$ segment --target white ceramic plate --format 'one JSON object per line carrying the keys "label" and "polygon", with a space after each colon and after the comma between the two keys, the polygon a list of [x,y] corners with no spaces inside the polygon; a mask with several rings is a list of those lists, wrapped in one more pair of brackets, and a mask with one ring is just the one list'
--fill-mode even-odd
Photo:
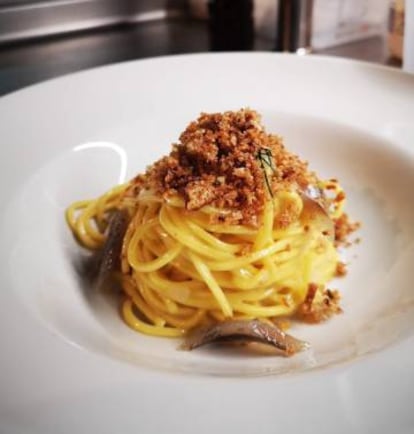
{"label": "white ceramic plate", "polygon": [[[336,59],[256,53],[179,56],[126,63],[79,73],[25,89],[0,99],[1,223],[0,272],[0,433],[144,432],[149,433],[275,432],[362,433],[412,433],[414,428],[414,281],[414,77],[391,69]],[[358,234],[362,242],[343,252],[350,274],[336,283],[343,295],[344,314],[318,326],[295,327],[292,333],[311,342],[312,349],[289,359],[207,349],[188,353],[176,350],[177,341],[151,338],[134,333],[122,323],[114,306],[90,291],[79,279],[75,265],[80,252],[64,224],[63,211],[71,201],[97,195],[121,180],[128,179],[167,151],[184,127],[202,111],[220,111],[248,106],[260,112],[269,131],[283,135],[288,148],[303,156],[322,177],[338,177],[348,193],[348,212],[364,224]]]}

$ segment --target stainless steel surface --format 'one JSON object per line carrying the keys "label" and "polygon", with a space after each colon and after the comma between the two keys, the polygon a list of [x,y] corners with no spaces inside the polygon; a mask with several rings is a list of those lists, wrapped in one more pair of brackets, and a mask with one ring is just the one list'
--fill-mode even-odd
{"label": "stainless steel surface", "polygon": [[0,43],[59,34],[119,24],[128,24],[165,18],[178,15],[184,8],[185,0],[55,0],[34,0],[28,1],[16,0],[0,1]]}
{"label": "stainless steel surface", "polygon": [[[135,25],[109,28],[33,40],[0,46],[0,96],[29,85],[66,74],[98,66],[129,60],[169,54],[201,52],[209,51],[208,24],[204,21],[182,17],[173,19],[144,22]],[[369,39],[355,42],[321,51],[317,53],[370,61],[383,64],[387,62],[387,49],[384,38],[375,37]],[[265,37],[255,36],[255,49],[269,51],[274,50],[274,40]]]}
{"label": "stainless steel surface", "polygon": [[312,25],[313,5],[313,0],[279,0],[277,18],[276,41],[276,51],[281,51],[296,52],[299,54],[305,54],[311,52]]}
{"label": "stainless steel surface", "polygon": [[133,26],[107,28],[49,38],[45,38],[0,46],[0,95],[4,94],[41,81],[74,72],[98,66],[135,59],[171,54],[198,52],[204,52],[209,50],[207,27],[206,23],[182,18],[145,22]]}

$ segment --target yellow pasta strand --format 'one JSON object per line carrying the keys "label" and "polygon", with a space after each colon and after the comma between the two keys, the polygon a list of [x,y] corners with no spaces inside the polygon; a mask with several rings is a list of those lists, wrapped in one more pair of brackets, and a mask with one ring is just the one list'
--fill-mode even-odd
{"label": "yellow pasta strand", "polygon": [[[124,320],[132,329],[149,335],[171,337],[178,337],[195,327],[214,321],[222,321],[229,318],[260,319],[270,321],[278,317],[291,315],[303,301],[310,283],[314,283],[322,287],[334,276],[338,257],[331,240],[315,230],[305,230],[298,218],[286,227],[276,226],[277,217],[288,205],[299,215],[303,206],[301,196],[295,192],[280,192],[266,201],[259,227],[212,224],[211,217],[219,211],[210,206],[188,213],[181,198],[171,196],[166,201],[149,191],[143,191],[136,197],[125,194],[128,188],[126,184],[111,190],[96,200],[74,202],[66,211],[66,220],[79,243],[90,250],[99,250],[106,241],[108,221],[116,209],[126,209],[130,218],[123,241],[119,281],[124,293],[121,312]],[[331,211],[331,218],[341,215],[343,203],[336,202]],[[335,184],[335,196],[341,192],[340,186]]]}

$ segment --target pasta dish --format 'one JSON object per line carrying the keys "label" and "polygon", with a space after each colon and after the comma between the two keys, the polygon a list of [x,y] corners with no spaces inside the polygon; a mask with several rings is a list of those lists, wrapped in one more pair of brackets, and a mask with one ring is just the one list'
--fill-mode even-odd
{"label": "pasta dish", "polygon": [[124,321],[133,329],[149,335],[169,337],[188,335],[190,331],[233,322],[239,324],[248,323],[283,329],[287,319],[292,318],[303,321],[319,322],[340,311],[338,292],[327,288],[329,281],[338,274],[344,274],[344,265],[340,262],[336,248],[355,227],[343,211],[345,195],[336,179],[322,180],[308,168],[308,164],[286,149],[281,138],[266,132],[257,113],[249,108],[234,112],[203,114],[186,128],[169,154],[126,183],[114,187],[96,199],[79,201],[70,205],[66,212],[66,219],[78,242],[86,248],[100,255],[102,274],[121,285],[123,296],[121,311]]}

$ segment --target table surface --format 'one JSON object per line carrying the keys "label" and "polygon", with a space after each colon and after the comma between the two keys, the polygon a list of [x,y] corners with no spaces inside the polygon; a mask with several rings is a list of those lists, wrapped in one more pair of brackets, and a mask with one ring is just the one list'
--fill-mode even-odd
{"label": "table surface", "polygon": [[[209,40],[206,22],[180,18],[167,21],[154,21],[127,27],[116,27],[31,41],[22,42],[0,47],[0,96],[24,87],[47,79],[98,66],[129,60],[169,54],[201,52],[209,51]],[[379,36],[323,50],[319,54],[344,57],[384,64],[394,64],[388,58],[385,38]],[[255,38],[255,50],[273,50],[273,41]]]}

